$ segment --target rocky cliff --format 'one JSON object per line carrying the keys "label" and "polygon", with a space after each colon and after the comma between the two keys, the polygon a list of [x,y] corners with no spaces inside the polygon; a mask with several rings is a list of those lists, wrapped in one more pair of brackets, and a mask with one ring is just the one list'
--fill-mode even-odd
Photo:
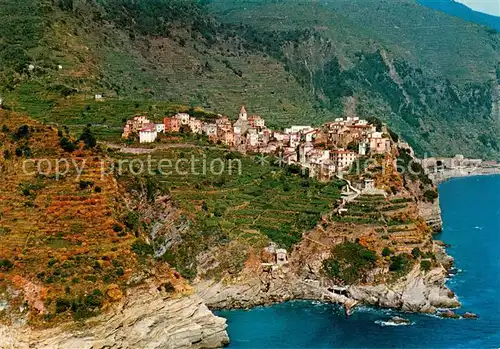
{"label": "rocky cliff", "polygon": [[143,287],[131,289],[125,300],[110,311],[82,325],[73,323],[46,330],[35,330],[20,324],[8,326],[0,325],[0,348],[7,348],[107,348],[193,348],[218,348],[230,343],[226,330],[226,321],[213,315],[203,302],[201,298],[196,295],[191,295],[175,298],[170,298],[163,292],[153,287]]}
{"label": "rocky cliff", "polygon": [[[454,308],[460,306],[455,294],[445,286],[447,272],[445,267],[450,267],[453,261],[439,244],[435,244],[434,249],[439,265],[428,271],[422,271],[416,264],[405,277],[400,278],[393,282],[375,282],[354,285],[338,286],[324,276],[322,269],[322,262],[328,255],[327,248],[316,247],[316,253],[311,255],[303,252],[308,247],[300,246],[293,251],[287,264],[270,270],[263,267],[251,271],[247,271],[238,278],[229,282],[201,281],[196,284],[197,292],[207,305],[214,308],[248,308],[296,299],[325,301],[340,304],[349,310],[357,304],[365,304],[414,312],[433,313],[439,308]],[[384,272],[384,270],[374,270],[373,276],[375,280],[375,274]],[[306,260],[301,258],[308,255]]]}
{"label": "rocky cliff", "polygon": [[418,204],[418,208],[420,216],[426,220],[427,224],[431,227],[432,231],[436,233],[441,232],[443,223],[442,221],[440,205],[438,197],[434,202],[420,201]]}

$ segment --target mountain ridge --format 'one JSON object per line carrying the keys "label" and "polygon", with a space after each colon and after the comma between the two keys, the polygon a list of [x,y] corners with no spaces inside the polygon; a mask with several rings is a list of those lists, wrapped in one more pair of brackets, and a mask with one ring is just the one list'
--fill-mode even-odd
{"label": "mountain ridge", "polygon": [[[93,3],[74,0],[56,1],[28,0],[22,8],[5,7],[3,12],[18,12],[17,18],[28,18],[28,13],[40,13],[31,37],[16,37],[14,28],[24,25],[24,20],[11,20],[3,36],[21,48],[19,57],[14,60],[3,57],[0,61],[4,86],[1,92],[7,106],[47,122],[66,125],[77,133],[87,123],[97,124],[100,139],[117,139],[124,117],[147,111],[160,117],[180,104],[203,107],[212,111],[231,115],[242,103],[265,117],[273,127],[283,127],[295,123],[318,124],[343,114],[345,106],[355,97],[357,110],[361,117],[375,116],[384,120],[413,145],[420,157],[426,154],[453,155],[457,153],[484,158],[498,158],[500,124],[495,92],[500,80],[500,40],[498,35],[481,27],[421,6],[412,1],[325,2],[311,3],[298,0],[289,2],[235,1],[216,0],[204,3],[167,0],[145,1],[140,4],[127,0],[118,3],[104,0]],[[415,26],[396,17],[409,9],[414,12],[410,18],[427,17]],[[94,103],[92,95],[103,92],[109,100],[102,104]],[[437,27],[429,29],[424,25],[431,20],[437,21]],[[418,38],[429,30],[426,40]],[[42,11],[32,11],[34,5]],[[439,54],[434,50],[441,44]],[[381,23],[375,18],[386,18]],[[159,18],[156,13],[167,14]]]}

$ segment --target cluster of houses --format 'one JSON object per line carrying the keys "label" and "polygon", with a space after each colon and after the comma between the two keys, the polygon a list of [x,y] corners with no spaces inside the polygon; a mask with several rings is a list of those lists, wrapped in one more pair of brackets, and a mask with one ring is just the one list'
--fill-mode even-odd
{"label": "cluster of houses", "polygon": [[358,157],[373,154],[382,154],[390,151],[391,143],[390,139],[386,132],[381,132],[373,125],[357,117],[338,118],[321,126],[316,128],[309,126],[293,126],[280,131],[268,129],[265,124],[265,120],[259,116],[249,116],[244,106],[242,106],[237,119],[234,123],[226,116],[221,115],[210,122],[203,121],[186,113],[179,113],[173,116],[164,118],[163,123],[155,124],[143,116],[137,116],[126,122],[122,138],[128,138],[133,134],[138,134],[140,144],[154,142],[161,133],[168,133],[187,132],[206,135],[213,142],[224,144],[232,149],[244,152],[253,152],[279,155],[286,164],[290,165],[295,164],[309,169],[311,176],[330,178],[335,174],[348,168],[355,162]]}

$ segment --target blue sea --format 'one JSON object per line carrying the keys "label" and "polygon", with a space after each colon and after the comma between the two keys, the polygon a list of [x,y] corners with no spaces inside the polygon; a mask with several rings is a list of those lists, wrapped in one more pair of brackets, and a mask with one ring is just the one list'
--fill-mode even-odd
{"label": "blue sea", "polygon": [[408,326],[383,326],[384,321],[395,315],[402,315],[393,311],[370,308],[360,308],[351,317],[346,318],[339,306],[305,301],[295,301],[268,307],[261,307],[246,311],[221,311],[216,313],[228,320],[228,330],[231,341],[229,348],[394,348],[408,347],[429,348],[500,348],[500,175],[454,179],[440,185],[441,205],[443,213],[444,231],[436,237],[451,245],[448,251],[455,259],[459,273],[448,281],[448,285],[458,296],[463,305],[457,312],[461,313],[468,311],[476,313],[481,317],[477,320],[461,320],[443,319],[431,315],[401,314],[413,322]]}

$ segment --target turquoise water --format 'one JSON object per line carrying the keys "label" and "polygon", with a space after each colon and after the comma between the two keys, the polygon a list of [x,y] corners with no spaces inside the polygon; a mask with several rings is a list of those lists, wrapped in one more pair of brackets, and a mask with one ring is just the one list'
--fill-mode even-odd
{"label": "turquoise water", "polygon": [[456,259],[456,267],[461,271],[447,283],[457,294],[464,307],[457,312],[472,311],[481,317],[477,320],[449,320],[427,315],[403,314],[414,323],[410,326],[381,326],[378,322],[389,319],[395,312],[370,308],[359,309],[348,319],[337,306],[312,302],[300,301],[259,308],[248,311],[221,311],[217,314],[228,319],[228,329],[231,340],[230,348],[326,348],[349,347],[392,348],[409,347],[442,348],[475,348],[500,347],[500,176],[455,179],[440,185],[441,202],[444,224],[443,233],[436,237],[452,245],[447,251]]}

